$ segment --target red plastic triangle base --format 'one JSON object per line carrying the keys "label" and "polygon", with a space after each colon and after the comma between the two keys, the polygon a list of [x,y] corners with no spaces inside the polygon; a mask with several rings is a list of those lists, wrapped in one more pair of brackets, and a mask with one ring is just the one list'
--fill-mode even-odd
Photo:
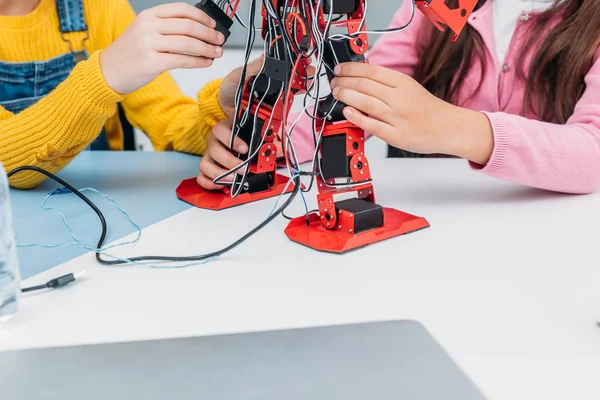
{"label": "red plastic triangle base", "polygon": [[[178,198],[198,208],[216,210],[221,210],[273,197],[280,196],[288,183],[290,178],[276,173],[274,181],[274,185],[268,190],[252,194],[246,193],[241,194],[234,198],[220,190],[214,191],[207,190],[201,187],[197,182],[195,178],[185,180],[180,184],[176,190]],[[294,185],[291,183],[285,193],[289,193],[293,191]]]}
{"label": "red plastic triangle base", "polygon": [[394,237],[414,232],[431,226],[425,218],[415,216],[395,209],[383,208],[384,214],[384,226],[354,235],[349,233],[325,229],[317,213],[309,213],[309,224],[307,225],[306,217],[303,216],[293,219],[284,231],[290,240],[316,250],[331,253],[345,253],[378,242]]}

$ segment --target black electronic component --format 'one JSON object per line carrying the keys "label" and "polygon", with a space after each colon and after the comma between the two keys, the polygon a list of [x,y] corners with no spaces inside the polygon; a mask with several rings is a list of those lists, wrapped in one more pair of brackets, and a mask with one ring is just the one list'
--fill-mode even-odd
{"label": "black electronic component", "polygon": [[286,73],[287,72],[286,63],[285,61],[281,60],[271,57],[265,57],[265,64],[264,73],[266,76],[281,82],[286,82],[289,78]]}
{"label": "black electronic component", "polygon": [[277,101],[280,96],[282,89],[284,85],[282,81],[280,81],[273,79],[269,79],[265,74],[261,74],[254,78],[250,82],[250,87],[254,87],[254,91],[253,94],[254,98],[263,103],[272,107],[276,104]]}
{"label": "black electronic component", "polygon": [[301,41],[299,45],[299,49],[304,53],[308,52],[310,43],[310,40],[308,35],[304,35],[301,40]]}
{"label": "black electronic component", "polygon": [[196,4],[197,8],[203,11],[216,22],[215,30],[221,33],[225,36],[225,40],[226,42],[231,33],[230,30],[233,24],[233,20],[220,8],[211,0],[202,0]]}
{"label": "black electronic component", "polygon": [[351,176],[350,167],[350,157],[347,156],[346,149],[346,134],[341,134],[339,135],[335,135],[323,137],[321,141],[321,155],[320,168],[324,179],[349,177]]}
{"label": "black electronic component", "polygon": [[352,219],[354,223],[354,232],[355,234],[377,228],[383,226],[384,218],[383,208],[379,205],[365,199],[355,198],[344,200],[343,201],[335,202],[336,209],[346,211],[353,214]]}
{"label": "black electronic component", "polygon": [[268,173],[254,174],[249,173],[244,183],[243,191],[251,194],[261,192],[269,189],[273,185],[274,177],[272,173]]}
{"label": "black electronic component", "polygon": [[343,111],[346,106],[343,102],[337,101],[331,93],[324,100],[320,101],[317,107],[317,112],[319,117],[326,120],[330,122],[337,122],[342,121],[346,119],[343,114]]}
{"label": "black electronic component", "polygon": [[265,121],[259,118],[256,118],[256,125],[255,122],[255,115],[249,115],[244,124],[240,126],[238,133],[238,137],[244,141],[249,147],[249,150],[247,154],[241,155],[241,159],[247,159],[247,156],[255,153],[258,149],[261,143],[261,135],[265,122]]}
{"label": "black electronic component", "polygon": [[336,65],[343,63],[354,62],[362,62],[366,59],[363,54],[358,54],[353,51],[348,38],[343,40],[329,40],[324,43],[323,59],[326,66],[326,70],[329,80],[331,80],[336,77],[333,71]]}
{"label": "black electronic component", "polygon": [[325,0],[323,7],[324,13],[327,14],[331,13],[334,14],[351,14],[357,11],[359,4],[359,0]]}
{"label": "black electronic component", "polygon": [[274,177],[272,173],[264,173],[258,174],[248,173],[244,181],[240,181],[233,185],[231,190],[234,192],[238,191],[239,185],[244,185],[240,193],[247,193],[251,194],[260,192],[268,190],[272,186],[274,182]]}

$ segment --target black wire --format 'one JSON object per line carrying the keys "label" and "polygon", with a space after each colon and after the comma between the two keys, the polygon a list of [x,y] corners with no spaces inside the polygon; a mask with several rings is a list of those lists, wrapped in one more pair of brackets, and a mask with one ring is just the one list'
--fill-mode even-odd
{"label": "black wire", "polygon": [[[103,265],[108,265],[108,266],[125,264],[133,262],[151,261],[158,262],[180,262],[201,261],[220,256],[232,250],[247,240],[267,225],[282,213],[291,203],[298,193],[300,185],[299,178],[294,178],[294,190],[283,205],[276,211],[255,228],[230,245],[220,250],[210,253],[198,256],[182,257],[147,256],[142,256],[130,258],[126,260],[120,260],[108,261],[103,259],[99,253],[96,253],[96,260]],[[98,247],[102,246],[101,242]]]}
{"label": "black wire", "polygon": [[[300,184],[300,178],[298,176],[294,178],[294,190],[283,205],[260,224],[248,233],[230,245],[220,250],[210,253],[202,255],[186,257],[156,256],[140,256],[127,259],[110,261],[102,259],[100,253],[96,252],[96,259],[100,264],[109,266],[120,265],[144,261],[167,262],[178,262],[201,261],[220,256],[232,250],[244,242],[267,225],[283,212],[291,203],[299,192]],[[6,175],[9,178],[21,172],[28,171],[32,171],[42,174],[67,188],[82,200],[95,212],[99,219],[101,224],[101,234],[97,246],[97,250],[102,248],[107,235],[107,224],[104,215],[94,203],[77,189],[62,179],[47,171],[37,167],[31,166],[22,166],[11,171]],[[40,286],[33,288],[26,288],[27,291],[40,290]]]}
{"label": "black wire", "polygon": [[[53,180],[67,188],[87,204],[97,215],[100,220],[102,227],[102,234],[100,240],[102,244],[106,236],[106,221],[104,215],[94,203],[77,189],[62,179],[51,173],[43,169],[33,166],[21,166],[7,173],[7,177],[9,178],[21,172],[28,171],[36,172],[41,174]],[[98,248],[102,247],[99,244]]]}
{"label": "black wire", "polygon": [[48,289],[47,285],[40,285],[38,286],[30,287],[21,289],[22,294],[23,293],[26,293],[35,291]]}
{"label": "black wire", "polygon": [[[411,16],[407,22],[403,25],[397,27],[384,29],[372,30],[366,30],[365,33],[372,34],[384,34],[398,32],[405,30],[413,21],[415,16],[416,10],[416,5],[414,0],[411,0],[412,6]],[[360,32],[356,32],[356,33],[344,35],[340,35],[343,36],[353,38],[360,36],[361,34]],[[330,39],[336,41],[341,39]],[[362,31],[362,26],[361,29]]]}
{"label": "black wire", "polygon": [[[282,212],[282,217],[290,221],[294,219],[293,217],[290,217],[285,214],[285,212]],[[313,213],[320,211],[317,209],[315,209],[310,211],[306,214],[306,218],[308,222],[308,214],[309,216],[312,212]]]}

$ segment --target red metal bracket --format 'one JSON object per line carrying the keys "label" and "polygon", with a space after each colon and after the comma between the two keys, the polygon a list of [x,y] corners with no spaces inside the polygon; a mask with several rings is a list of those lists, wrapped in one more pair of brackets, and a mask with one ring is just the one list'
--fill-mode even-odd
{"label": "red metal bracket", "polygon": [[[368,49],[369,42],[368,39],[368,35],[365,33],[360,33],[357,37],[350,41],[350,45],[352,49],[355,54],[365,54]],[[351,35],[356,33],[359,31],[362,20],[349,20],[344,22],[347,26],[348,33]],[[363,25],[362,30],[365,31],[367,26]]]}
{"label": "red metal bracket", "polygon": [[353,156],[350,162],[350,167],[352,179],[355,182],[359,182],[371,179],[370,167],[367,159],[364,155],[358,154]]}
{"label": "red metal bracket", "polygon": [[251,164],[249,170],[250,173],[258,174],[263,173],[270,172],[276,170],[276,148],[274,144],[270,143],[265,143],[260,149],[257,158],[256,162]]}
{"label": "red metal bracket", "polygon": [[454,33],[452,40],[453,42],[457,39],[467,22],[469,17],[477,4],[478,0],[459,0],[457,9],[450,9],[446,4],[446,0],[417,0],[415,3],[419,9],[439,30],[444,31],[444,25],[448,26]]}

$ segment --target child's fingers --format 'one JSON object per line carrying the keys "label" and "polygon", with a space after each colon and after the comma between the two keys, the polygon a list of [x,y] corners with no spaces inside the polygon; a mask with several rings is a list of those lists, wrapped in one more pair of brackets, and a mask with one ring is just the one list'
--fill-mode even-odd
{"label": "child's fingers", "polygon": [[200,173],[197,178],[197,183],[202,187],[205,189],[210,190],[216,190],[221,189],[225,186],[221,185],[218,185],[214,184],[213,180],[209,178],[202,173]]}
{"label": "child's fingers", "polygon": [[207,58],[212,59],[221,57],[223,53],[222,47],[212,45],[200,40],[193,39],[187,36],[162,36],[157,40],[156,49],[159,52],[175,54],[181,54]]}
{"label": "child's fingers", "polygon": [[[226,173],[227,171],[217,164],[215,162],[209,155],[205,155],[202,159],[200,163],[200,171],[201,175],[203,175],[208,179],[212,181],[216,178]],[[231,175],[228,175],[221,179],[221,181],[226,182],[231,182],[233,179]]]}
{"label": "child's fingers", "polygon": [[332,88],[338,87],[351,89],[357,92],[381,101],[390,106],[390,105],[394,99],[395,94],[394,89],[369,79],[365,78],[343,77],[337,77],[331,82]]}
{"label": "child's fingers", "polygon": [[[229,148],[232,132],[230,127],[224,123],[218,123],[213,129],[213,136],[219,140],[225,147]],[[234,150],[241,154],[246,154],[248,151],[248,147],[246,143],[241,139],[235,136],[233,144],[233,150]]]}
{"label": "child's fingers", "polygon": [[160,55],[162,56],[162,62],[161,69],[166,71],[179,68],[184,69],[190,69],[205,68],[211,66],[213,62],[213,59],[204,57],[200,57],[182,54],[165,54]]}
{"label": "child's fingers", "polygon": [[393,123],[394,113],[392,108],[391,108],[385,103],[377,98],[366,95],[355,90],[345,87],[336,86],[333,90],[332,93],[335,99],[345,104],[375,117],[380,120],[391,124]]}
{"label": "child's fingers", "polygon": [[260,56],[260,57],[254,60],[250,63],[248,65],[246,72],[246,78],[248,79],[257,75],[261,70],[264,63],[264,56]]}
{"label": "child's fingers", "polygon": [[157,6],[147,11],[151,12],[155,16],[161,18],[186,18],[191,19],[210,27],[216,27],[216,22],[201,10],[187,3],[179,2],[181,3],[170,3]]}
{"label": "child's fingers", "polygon": [[357,126],[366,132],[368,132],[378,137],[388,143],[391,143],[394,139],[394,128],[386,123],[370,117],[364,114],[358,110],[352,107],[345,107],[343,112],[348,121]]}
{"label": "child's fingers", "polygon": [[366,63],[355,63],[351,62],[337,65],[335,68],[335,74],[338,76],[365,78],[376,81],[382,84],[393,88],[398,87],[401,83],[403,74],[393,70],[377,65]]}
{"label": "child's fingers", "polygon": [[192,20],[179,18],[175,18],[173,19],[165,19],[160,21],[159,32],[164,35],[173,35],[186,36],[216,45],[222,45],[225,39],[222,33],[218,32],[212,28]]}
{"label": "child's fingers", "polygon": [[[219,144],[212,147],[210,151],[210,156],[215,162],[228,170],[234,169],[240,165],[243,162],[235,156],[226,148],[223,145]],[[244,174],[244,168],[240,168],[237,172],[239,174]]]}

